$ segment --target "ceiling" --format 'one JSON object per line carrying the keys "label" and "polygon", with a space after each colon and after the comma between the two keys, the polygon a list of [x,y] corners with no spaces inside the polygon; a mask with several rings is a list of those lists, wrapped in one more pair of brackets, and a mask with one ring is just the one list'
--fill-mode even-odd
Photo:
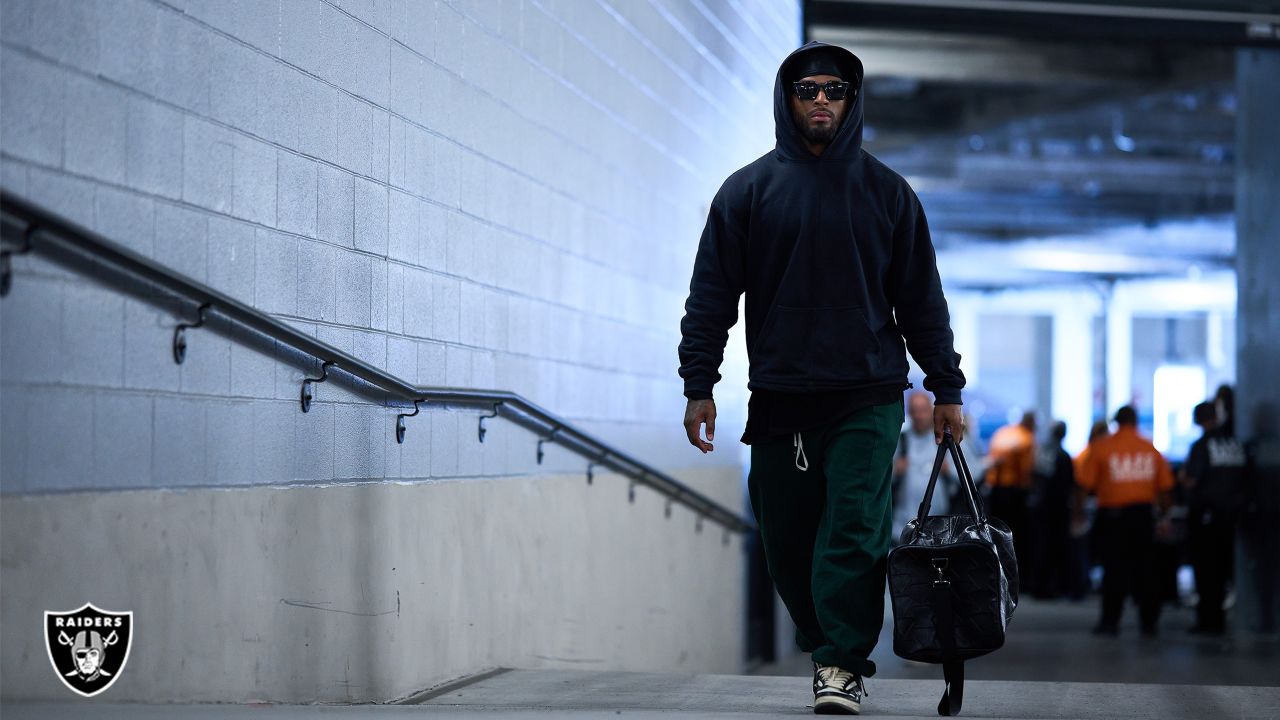
{"label": "ceiling", "polygon": [[1234,61],[1238,46],[1280,46],[1280,2],[1184,0],[1114,2],[1027,0],[904,0],[872,3],[855,0],[810,0],[805,4],[807,38],[839,44],[858,54],[866,68],[866,148],[909,180],[923,201],[940,255],[960,270],[949,274],[949,283],[980,287],[1089,281],[1140,276],[1182,276],[1232,266],[1234,259],[1233,199],[1236,104]]}

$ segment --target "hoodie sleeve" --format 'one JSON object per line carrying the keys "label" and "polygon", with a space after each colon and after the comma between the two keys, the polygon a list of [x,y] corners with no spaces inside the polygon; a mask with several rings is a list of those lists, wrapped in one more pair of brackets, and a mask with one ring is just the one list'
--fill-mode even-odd
{"label": "hoodie sleeve", "polygon": [[925,373],[924,388],[933,393],[937,404],[960,404],[965,379],[959,367],[960,356],[954,350],[948,310],[936,264],[936,258],[923,208],[913,190],[904,183],[898,214],[895,223],[893,249],[886,286],[895,317],[912,357]]}
{"label": "hoodie sleeve", "polygon": [[684,380],[684,395],[689,399],[707,399],[712,397],[712,388],[721,378],[719,371],[730,328],[736,323],[739,298],[744,291],[745,257],[745,228],[737,208],[733,208],[727,197],[726,186],[722,186],[713,199],[696,255],[685,312],[680,325],[682,336],[678,349],[680,363],[679,374]]}

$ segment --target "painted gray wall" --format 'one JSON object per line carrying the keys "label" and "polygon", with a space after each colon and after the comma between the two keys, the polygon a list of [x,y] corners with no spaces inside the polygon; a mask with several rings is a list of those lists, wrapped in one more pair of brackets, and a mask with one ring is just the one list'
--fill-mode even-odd
{"label": "painted gray wall", "polygon": [[[767,0],[493,0],[455,1],[246,0],[3,0],[0,4],[0,184],[417,384],[512,389],[744,512],[737,449],[702,456],[684,441],[676,344],[692,259],[711,196],[727,174],[772,147],[771,86],[777,62],[799,42],[799,2]],[[13,292],[0,303],[0,490],[4,495],[4,687],[5,696],[63,692],[24,682],[32,621],[17,610],[93,600],[93,588],[116,588],[107,604],[146,606],[154,622],[170,623],[224,607],[215,601],[179,612],[179,597],[219,597],[272,567],[313,560],[301,544],[247,560],[247,570],[194,575],[191,588],[166,596],[165,576],[298,518],[272,510],[281,500],[332,509],[322,519],[343,536],[357,532],[339,500],[411,491],[409,506],[466,499],[466,511],[483,515],[490,486],[573,475],[559,497],[571,507],[594,495],[627,496],[623,479],[603,477],[587,488],[581,459],[555,448],[536,466],[533,436],[508,426],[477,444],[474,413],[431,411],[411,420],[404,445],[393,438],[395,412],[334,383],[320,385],[311,413],[298,412],[297,395],[306,367],[284,352],[264,353],[210,330],[191,331],[185,365],[169,358],[173,314],[120,294],[32,255],[16,258]],[[637,503],[616,511],[633,519],[600,527],[617,538],[579,548],[594,574],[573,574],[561,558],[530,555],[501,571],[547,575],[608,606],[636,552],[665,553],[629,580],[666,596],[689,596],[670,609],[673,625],[695,633],[711,599],[728,603],[720,624],[740,620],[741,562],[723,576],[718,527],[695,534],[691,518],[642,511],[659,500],[641,490]],[[492,648],[488,654],[425,655],[422,666],[372,677],[353,696],[377,700],[491,663],[533,660],[501,649],[513,627],[458,638]],[[176,526],[191,534],[159,565],[127,562],[157,540],[136,528],[161,508],[191,522]],[[331,560],[333,573],[384,594],[384,551],[357,543]],[[260,688],[229,679],[212,698],[338,696],[333,674],[314,688],[268,675]],[[442,545],[424,538],[423,559],[450,569],[429,577],[467,597],[485,592],[490,576],[444,559]],[[89,522],[110,537],[111,564],[82,555],[84,537],[59,518],[98,513],[110,503],[115,523]],[[691,669],[731,668],[742,652],[710,623],[708,655],[695,655]],[[662,634],[630,623],[616,642],[592,655],[607,667],[628,663],[628,646]],[[510,515],[514,531],[550,522],[563,533],[588,520],[579,513]],[[194,638],[139,632],[139,652],[171,653]],[[724,394],[720,435],[737,439],[744,395]],[[535,606],[529,621],[549,623],[534,638],[564,639],[557,607]],[[193,520],[227,497],[218,487],[235,488],[237,507],[206,523]],[[137,686],[122,698],[182,699],[158,684]],[[310,630],[348,639],[362,626],[327,620]],[[381,532],[407,531],[412,518],[372,515]],[[724,385],[745,385],[745,365],[730,358]],[[266,609],[240,606],[228,622],[262,621]],[[42,544],[22,542],[17,518],[29,519]],[[660,667],[670,655],[644,650],[638,665]],[[677,583],[682,559],[706,582]],[[438,496],[444,480],[464,481],[459,495]],[[425,621],[398,631],[428,635],[437,627]],[[485,545],[494,535],[477,531],[466,542]],[[711,536],[714,554],[694,550]]]}
{"label": "painted gray wall", "polygon": [[98,700],[161,702],[384,702],[400,699],[453,678],[497,667],[634,670],[729,674],[742,673],[744,645],[743,543],[707,523],[699,534],[691,512],[677,507],[666,521],[659,496],[641,492],[631,506],[619,477],[599,477],[592,492],[576,474],[410,484],[376,483],[337,487],[211,489],[7,496],[0,511],[5,533],[0,558],[4,564],[0,685],[4,700],[74,698],[55,677],[44,649],[43,609],[73,610],[89,600],[104,610],[134,612],[133,648],[120,678]]}

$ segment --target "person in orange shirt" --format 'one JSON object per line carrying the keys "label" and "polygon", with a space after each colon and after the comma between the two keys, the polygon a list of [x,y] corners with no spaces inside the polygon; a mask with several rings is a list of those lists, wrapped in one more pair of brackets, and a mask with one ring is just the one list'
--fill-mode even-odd
{"label": "person in orange shirt", "polygon": [[1006,425],[997,430],[990,442],[989,454],[986,460],[986,483],[990,489],[989,501],[989,513],[1005,522],[1012,534],[1020,577],[1031,578],[1033,568],[1029,567],[1027,524],[1028,514],[1027,497],[1031,484],[1036,444],[1036,417],[1034,411],[1026,411],[1019,423]]}
{"label": "person in orange shirt", "polygon": [[[1100,620],[1093,630],[1094,634],[1117,635],[1126,597],[1132,594],[1138,604],[1142,635],[1149,637],[1155,636],[1161,607],[1155,581],[1153,556],[1156,525],[1155,508],[1167,513],[1174,481],[1168,463],[1150,442],[1137,432],[1137,412],[1130,406],[1123,406],[1115,414],[1116,432],[1091,444],[1077,481],[1083,490],[1096,495],[1098,509],[1094,528],[1104,570]],[[1168,530],[1166,519],[1161,521],[1160,529]]]}

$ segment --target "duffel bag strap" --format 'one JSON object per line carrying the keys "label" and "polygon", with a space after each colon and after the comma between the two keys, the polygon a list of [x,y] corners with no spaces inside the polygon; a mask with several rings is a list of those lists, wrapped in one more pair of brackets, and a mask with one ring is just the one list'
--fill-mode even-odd
{"label": "duffel bag strap", "polygon": [[944,677],[946,685],[943,695],[938,706],[938,714],[944,716],[954,716],[960,714],[963,700],[964,674],[964,660],[943,662]]}
{"label": "duffel bag strap", "polygon": [[950,581],[946,579],[944,571],[949,564],[947,558],[934,558],[933,565],[937,575],[933,583],[933,602],[935,614],[936,630],[945,659],[943,663],[945,686],[944,693],[938,706],[938,713],[943,716],[952,716],[960,714],[963,697],[963,660],[956,659],[955,630],[953,600]]}

